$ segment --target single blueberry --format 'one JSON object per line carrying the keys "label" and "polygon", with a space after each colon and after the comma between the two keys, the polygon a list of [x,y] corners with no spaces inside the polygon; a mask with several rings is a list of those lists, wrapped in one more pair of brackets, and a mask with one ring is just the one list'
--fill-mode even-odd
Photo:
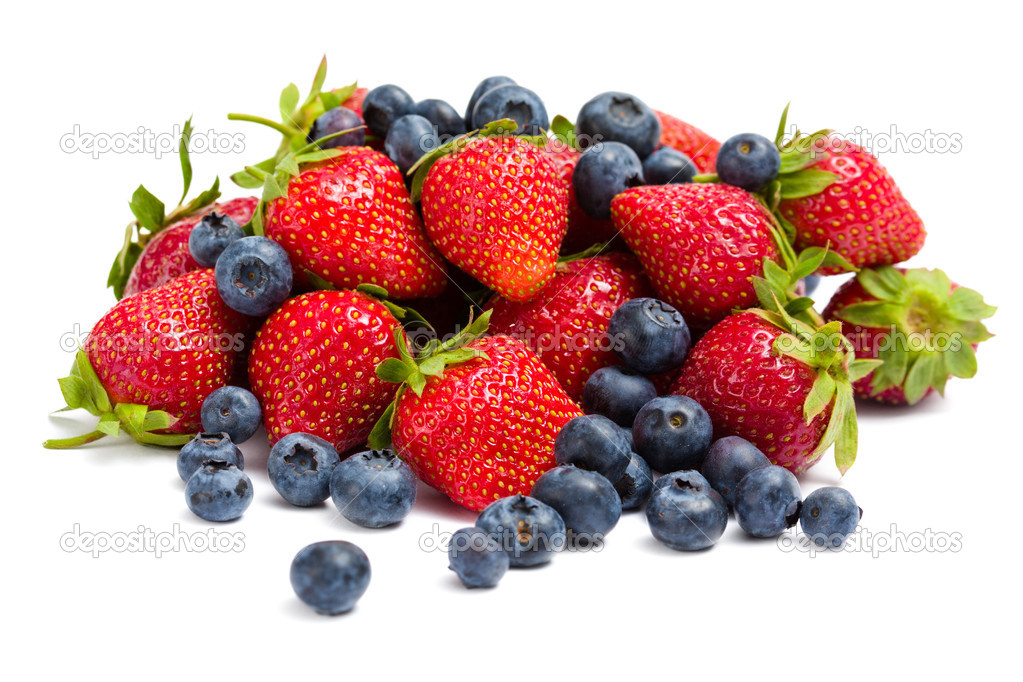
{"label": "single blueberry", "polygon": [[622,477],[614,486],[620,497],[623,511],[633,510],[640,507],[647,501],[654,484],[651,468],[642,457],[633,452],[630,458],[630,463]]}
{"label": "single blueberry", "polygon": [[604,415],[622,427],[631,427],[638,412],[645,404],[657,396],[656,386],[648,378],[627,367],[617,366],[599,368],[586,381],[583,394],[583,407],[588,413]]}
{"label": "single blueberry", "polygon": [[685,551],[700,550],[712,546],[721,536],[726,528],[728,516],[726,502],[697,471],[678,471],[659,478],[650,495],[646,512],[651,532],[658,541],[672,549]]}
{"label": "single blueberry", "polygon": [[427,99],[416,103],[415,110],[416,114],[425,118],[430,121],[439,137],[444,138],[454,137],[463,134],[467,131],[465,121],[450,104],[443,100],[437,99]]}
{"label": "single blueberry", "polygon": [[478,101],[483,95],[491,90],[504,85],[515,84],[514,80],[505,76],[491,76],[480,82],[475,89],[470,98],[464,116],[465,125],[469,127],[472,123],[472,115]]}
{"label": "single blueberry", "polygon": [[367,528],[380,528],[398,523],[408,515],[417,497],[416,478],[410,467],[389,450],[370,450],[350,456],[335,467],[329,485],[331,498],[340,513],[353,523]]}
{"label": "single blueberry", "polygon": [[736,488],[734,498],[734,508],[736,519],[743,530],[756,537],[765,538],[775,537],[787,529],[792,527],[800,517],[801,499],[798,481],[792,473],[781,466],[772,465],[751,471],[743,477]]}
{"label": "single blueberry", "polygon": [[340,461],[337,451],[328,441],[310,434],[297,432],[285,436],[271,447],[267,462],[267,472],[273,486],[286,501],[297,506],[313,506],[326,500],[330,495],[330,487],[331,475]]}
{"label": "single blueberry", "polygon": [[440,141],[432,123],[424,117],[413,114],[401,117],[392,124],[385,140],[384,149],[388,156],[398,167],[403,176],[407,174],[409,170],[423,155],[435,150],[440,146]]}
{"label": "single blueberry", "polygon": [[449,569],[454,571],[466,588],[487,588],[496,586],[510,566],[510,560],[507,552],[502,549],[498,541],[479,528],[471,527],[461,529],[452,534],[448,547]]}
{"label": "single blueberry", "polygon": [[820,488],[810,493],[803,503],[799,519],[803,533],[819,546],[829,546],[839,549],[845,543],[849,535],[854,532],[862,516],[862,509],[858,507],[852,495],[844,489],[830,486]]}
{"label": "single blueberry", "polygon": [[622,143],[630,147],[641,160],[651,154],[659,143],[661,132],[660,121],[652,109],[639,99],[629,94],[618,92],[606,92],[596,96],[583,105],[577,118],[575,132],[582,147],[587,148],[601,142],[613,141]]}
{"label": "single blueberry", "polygon": [[320,139],[347,130],[351,131],[317,144],[322,149],[365,145],[365,128],[362,120],[357,113],[345,107],[338,106],[323,113],[314,121],[308,134],[308,142],[312,143]]}
{"label": "single blueberry", "polygon": [[622,304],[614,313],[609,321],[607,333],[618,356],[632,369],[646,375],[657,374],[671,370],[681,365],[688,354],[691,344],[691,333],[681,313],[668,304],[654,298],[637,298]]}
{"label": "single blueberry", "polygon": [[510,118],[516,122],[517,127],[514,133],[521,135],[539,135],[549,127],[549,117],[542,101],[532,90],[513,84],[507,84],[493,89],[483,94],[476,103],[472,118],[472,127],[478,129],[493,121]]}
{"label": "single blueberry", "polygon": [[689,397],[678,395],[670,395],[656,398],[645,405],[637,415],[633,430],[636,452],[645,459],[652,469],[664,473],[681,470],[697,469],[701,466],[712,439],[712,424],[709,416],[701,405]]}
{"label": "single blueberry", "polygon": [[220,255],[230,244],[244,237],[245,233],[239,225],[229,216],[211,212],[201,218],[189,234],[188,245],[189,251],[193,259],[203,267],[214,267]]}
{"label": "single blueberry", "polygon": [[238,312],[252,316],[266,316],[287,299],[292,286],[293,274],[287,252],[276,242],[265,237],[253,236],[237,240],[227,247],[217,262],[214,272],[218,292],[226,305]]}
{"label": "single blueberry", "polygon": [[753,192],[761,190],[779,174],[781,160],[779,151],[775,144],[763,136],[751,133],[743,133],[730,138],[723,143],[718,152],[716,163],[716,169],[719,179],[723,182]]}
{"label": "single blueberry", "polygon": [[252,502],[253,496],[251,482],[248,476],[233,463],[217,460],[206,460],[188,480],[185,490],[186,501],[190,510],[199,517],[209,521],[229,521],[239,518]]}
{"label": "single blueberry", "polygon": [[248,390],[235,386],[224,386],[210,393],[202,403],[201,414],[203,429],[209,432],[226,432],[234,444],[244,443],[255,433],[261,422],[261,409],[257,398]]}
{"label": "single blueberry", "polygon": [[337,615],[351,610],[368,587],[371,576],[370,563],[365,553],[354,544],[344,541],[324,541],[311,544],[300,550],[293,559],[290,569],[290,582],[298,597],[317,612],[326,615]]}
{"label": "single blueberry", "polygon": [[242,452],[232,441],[228,434],[223,432],[204,432],[198,434],[181,448],[177,460],[177,470],[181,480],[187,482],[206,460],[218,460],[234,464],[240,469],[244,469],[244,458]]}
{"label": "single blueberry", "polygon": [[573,542],[578,545],[592,546],[602,542],[605,535],[617,525],[622,513],[622,500],[609,479],[596,472],[584,470],[574,466],[559,466],[542,474],[532,486],[531,496],[555,510],[562,518]]}
{"label": "single blueberry", "polygon": [[611,219],[611,202],[614,197],[629,188],[645,184],[641,160],[631,148],[619,142],[604,142],[589,149],[581,155],[573,172],[572,182],[577,201],[585,213],[594,218],[604,220]]}
{"label": "single blueberry", "polygon": [[597,472],[613,482],[618,481],[628,465],[631,449],[621,428],[609,419],[601,415],[592,414],[575,417],[565,423],[556,437],[554,448],[555,461],[559,465],[574,465],[584,469]]}
{"label": "single blueberry", "polygon": [[648,156],[642,163],[645,182],[651,185],[684,184],[690,182],[697,173],[697,169],[689,157],[683,153],[673,148],[665,146],[658,149]]}
{"label": "single blueberry", "polygon": [[415,113],[415,102],[405,90],[393,84],[385,84],[370,90],[366,95],[363,102],[363,117],[367,126],[372,133],[381,139],[385,139],[392,123],[403,116]]}
{"label": "single blueberry", "polygon": [[486,507],[477,518],[475,525],[492,537],[496,538],[501,548],[508,553],[511,567],[528,567],[548,563],[553,557],[554,552],[562,550],[567,540],[566,523],[553,508],[533,498],[519,494],[497,500]]}
{"label": "single blueberry", "polygon": [[706,478],[714,489],[722,495],[729,507],[734,507],[735,488],[745,475],[754,469],[770,466],[771,462],[758,448],[743,438],[736,436],[728,436],[712,442],[700,471]]}

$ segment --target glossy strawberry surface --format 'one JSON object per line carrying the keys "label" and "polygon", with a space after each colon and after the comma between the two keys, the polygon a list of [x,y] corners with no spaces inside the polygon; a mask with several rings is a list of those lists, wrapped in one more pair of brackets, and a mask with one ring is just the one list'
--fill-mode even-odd
{"label": "glossy strawberry surface", "polygon": [[701,173],[713,173],[715,169],[715,164],[717,153],[721,145],[717,140],[701,130],[675,117],[659,111],[655,111],[661,124],[661,132],[660,145],[673,148],[689,156]]}

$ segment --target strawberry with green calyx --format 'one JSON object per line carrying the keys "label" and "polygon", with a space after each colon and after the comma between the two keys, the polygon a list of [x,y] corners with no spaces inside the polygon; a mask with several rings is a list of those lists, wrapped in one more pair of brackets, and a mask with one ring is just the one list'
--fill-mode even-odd
{"label": "strawberry with green calyx", "polygon": [[399,333],[395,335],[400,357],[380,363],[376,374],[383,380],[401,384],[396,399],[371,433],[370,446],[376,448],[392,446],[422,480],[468,509],[481,510],[494,500],[518,493],[527,494],[538,477],[554,466],[554,440],[566,421],[583,414],[538,357],[520,342],[505,335],[484,336],[491,313],[485,312],[462,332],[446,342],[434,344],[413,358]]}
{"label": "strawberry with green calyx", "polygon": [[813,307],[815,303],[813,299],[800,293],[800,282],[806,277],[824,267],[833,268],[841,271],[855,270],[844,258],[827,248],[810,247],[794,256],[784,249],[781,254],[789,265],[785,267],[767,259],[763,264],[763,277],[753,277],[752,283],[758,302],[765,308],[780,313],[779,306],[783,306],[786,313],[810,325],[823,326],[824,320]]}
{"label": "strawberry with green calyx", "polygon": [[877,358],[882,364],[869,376],[855,383],[856,395],[891,404],[915,404],[935,389],[942,396],[949,377],[970,378],[977,372],[976,345],[992,337],[981,320],[993,315],[997,309],[986,304],[979,292],[953,284],[943,271],[922,269],[903,270],[885,266],[874,270],[864,269],[835,293],[824,312],[826,319],[842,321],[858,358]]}

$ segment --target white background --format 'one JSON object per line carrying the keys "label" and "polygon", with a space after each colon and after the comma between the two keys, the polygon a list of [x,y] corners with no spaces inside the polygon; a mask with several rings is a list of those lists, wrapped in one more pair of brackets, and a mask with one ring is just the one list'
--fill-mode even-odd
{"label": "white background", "polygon": [[[3,615],[0,663],[8,679],[48,679],[91,671],[114,680],[246,674],[343,677],[536,678],[567,674],[625,679],[816,675],[848,679],[1006,674],[1019,637],[1018,360],[1019,136],[1019,10],[1006,3],[929,3],[913,10],[889,1],[823,9],[823,3],[724,5],[613,3],[454,5],[375,3],[243,3],[230,12],[211,3],[18,4],[5,9],[2,57],[4,80],[4,287],[8,318],[4,324]],[[411,516],[397,528],[373,532],[353,527],[329,507],[295,510],[277,499],[264,474],[265,446],[245,444],[256,500],[242,520],[216,529],[245,536],[239,553],[103,554],[65,553],[58,541],[76,525],[89,532],[206,530],[185,506],[172,455],[119,441],[63,453],[43,451],[40,440],[88,431],[87,418],[47,417],[61,402],[56,381],[72,360],[59,344],[66,331],[86,331],[114,302],[104,280],[129,216],[126,201],[139,182],[173,203],[181,189],[173,156],[63,153],[58,140],[75,127],[94,133],[167,132],[193,113],[196,130],[246,134],[244,154],[195,156],[196,187],[226,176],[276,147],[276,133],[225,120],[230,110],[275,116],[278,91],[292,79],[305,91],[323,53],[330,61],[328,85],[400,83],[417,99],[440,96],[461,110],[477,81],[496,72],[510,75],[545,98],[549,112],[573,117],[584,100],[607,89],[625,90],[722,138],[746,129],[771,134],[786,100],[803,128],[959,134],[960,154],[890,153],[880,155],[929,228],[928,244],[912,264],[943,267],[954,280],[979,290],[1001,310],[989,326],[999,336],[981,347],[978,378],[949,383],[947,400],[931,399],[914,409],[862,408],[860,459],[843,481],[829,459],[802,478],[804,493],[825,483],[846,485],[865,510],[864,527],[874,533],[959,533],[961,552],[856,552],[814,557],[780,550],[774,541],[749,541],[733,525],[716,548],[696,555],[671,552],[652,541],[641,513],[625,516],[601,553],[560,555],[544,569],[510,572],[496,591],[465,591],[447,569],[444,554],[420,550],[421,534],[469,525],[474,517],[426,489]],[[319,618],[295,599],[288,581],[289,561],[303,544],[330,538],[346,538],[362,546],[372,561],[373,581],[354,613],[339,618]]]}

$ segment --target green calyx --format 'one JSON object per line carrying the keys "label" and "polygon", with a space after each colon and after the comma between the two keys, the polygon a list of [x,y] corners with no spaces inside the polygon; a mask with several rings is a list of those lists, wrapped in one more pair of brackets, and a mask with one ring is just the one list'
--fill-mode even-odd
{"label": "green calyx", "polygon": [[764,277],[753,277],[753,286],[762,307],[771,312],[784,312],[809,325],[822,326],[825,322],[813,307],[815,303],[811,297],[798,295],[797,286],[800,281],[822,267],[836,267],[848,270],[856,269],[840,255],[826,248],[816,247],[809,247],[796,255],[792,253],[783,259],[785,267],[769,259],[765,259],[763,265]]}
{"label": "green calyx", "polygon": [[219,178],[215,178],[212,186],[189,201],[185,201],[192,182],[192,170],[189,154],[189,146],[193,129],[190,117],[184,124],[179,142],[179,157],[183,181],[183,192],[177,206],[168,213],[164,203],[141,185],[135,190],[129,203],[129,207],[135,218],[126,227],[121,248],[114,260],[108,275],[107,286],[112,287],[116,298],[120,300],[124,294],[124,289],[131,271],[149,240],[169,225],[194,214],[214,203],[220,197]]}
{"label": "green calyx", "polygon": [[972,378],[978,369],[973,346],[992,337],[981,320],[992,316],[997,309],[985,303],[982,296],[974,290],[961,287],[953,288],[948,276],[942,270],[913,269],[902,272],[891,266],[884,266],[873,270],[863,269],[856,278],[866,292],[877,300],[849,305],[835,311],[837,317],[851,324],[887,330],[883,337],[870,340],[877,346],[874,350],[881,364],[871,378],[871,393],[876,395],[892,387],[902,387],[909,404],[917,403],[931,387],[943,395],[948,377]]}
{"label": "green calyx", "polygon": [[192,434],[162,434],[154,432],[165,430],[174,424],[176,419],[163,410],[150,410],[147,405],[131,404],[112,404],[92,366],[85,351],[81,349],[76,353],[75,362],[69,375],[58,380],[66,405],[61,411],[84,409],[100,419],[95,430],[77,437],[44,441],[43,447],[50,449],[64,449],[75,448],[108,436],[117,438],[122,430],[139,443],[170,447],[179,447],[194,438]]}
{"label": "green calyx", "polygon": [[574,124],[566,118],[558,114],[551,122],[551,131],[554,137],[558,142],[578,151],[583,151],[576,136]]}
{"label": "green calyx", "polygon": [[477,318],[470,320],[467,326],[449,339],[442,341],[435,336],[414,353],[408,347],[402,328],[394,327],[394,338],[399,357],[384,359],[376,369],[376,376],[386,382],[400,384],[395,398],[375,425],[369,437],[369,446],[374,449],[383,449],[391,447],[391,435],[396,405],[406,388],[411,389],[417,396],[421,396],[430,377],[441,378],[447,367],[460,364],[479,357],[488,358],[486,352],[466,347],[483,336],[489,327],[490,310],[484,312]]}

